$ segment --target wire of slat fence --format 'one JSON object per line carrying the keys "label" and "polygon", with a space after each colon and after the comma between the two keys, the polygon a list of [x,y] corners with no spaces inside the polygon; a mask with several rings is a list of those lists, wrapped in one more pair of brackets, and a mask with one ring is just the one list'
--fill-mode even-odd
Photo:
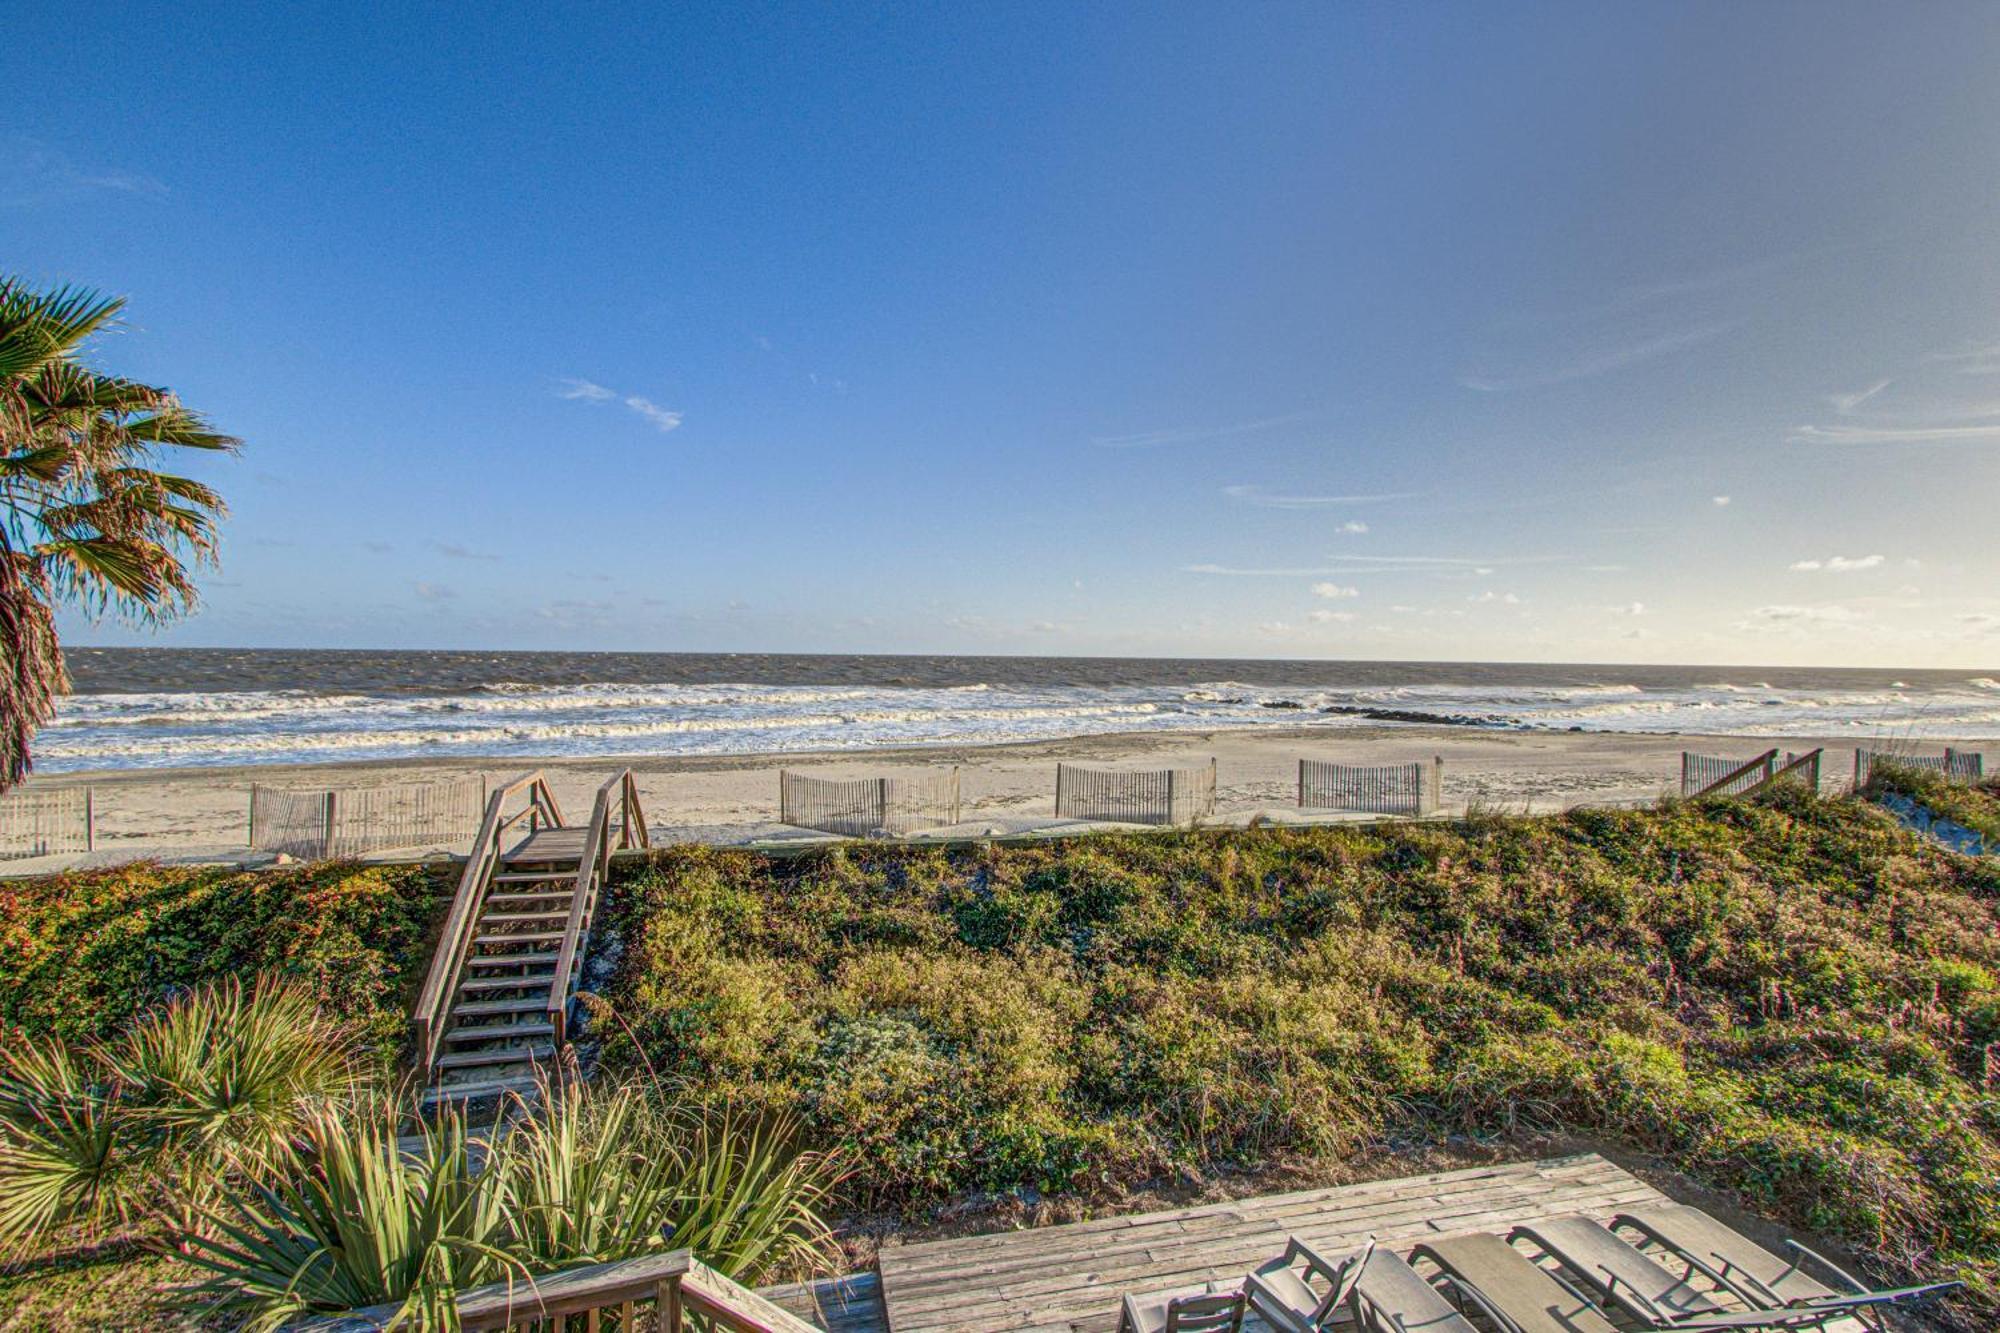
{"label": "wire of slat fence", "polygon": [[1348,812],[1419,816],[1431,814],[1438,810],[1441,781],[1441,759],[1388,766],[1356,766],[1303,758],[1299,763],[1298,798],[1299,808]]}
{"label": "wire of slat fence", "polygon": [[[1782,766],[1776,753],[1735,757],[1722,757],[1682,752],[1681,796],[1739,794],[1767,780]],[[1733,773],[1738,775],[1724,787],[1715,786]]]}
{"label": "wire of slat fence", "polygon": [[252,849],[306,857],[345,857],[407,847],[449,844],[473,838],[485,807],[486,782],[482,777],[435,783],[401,784],[361,789],[302,791],[253,785],[250,798],[249,845]]}
{"label": "wire of slat fence", "polygon": [[16,859],[54,854],[91,851],[94,847],[94,803],[90,787],[20,789],[0,797],[0,859]]}
{"label": "wire of slat fence", "polygon": [[1983,778],[1983,755],[1976,751],[1965,751],[1947,747],[1942,755],[1925,755],[1857,749],[1855,753],[1854,784],[1857,789],[1866,785],[1875,766],[1880,765],[1936,772],[1954,781],[1975,782]]}
{"label": "wire of slat fence", "polygon": [[1180,825],[1213,815],[1216,807],[1216,766],[1212,758],[1206,765],[1152,770],[1099,769],[1061,763],[1057,764],[1056,811],[1057,818],[1162,825]]}
{"label": "wire of slat fence", "polygon": [[961,810],[959,771],[955,766],[947,771],[910,775],[833,779],[780,771],[780,821],[785,824],[853,837],[903,836],[960,822]]}

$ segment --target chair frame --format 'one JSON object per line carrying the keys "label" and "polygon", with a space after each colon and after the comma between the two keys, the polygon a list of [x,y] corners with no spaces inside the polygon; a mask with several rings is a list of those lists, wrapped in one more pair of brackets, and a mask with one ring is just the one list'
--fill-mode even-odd
{"label": "chair frame", "polygon": [[[1347,1297],[1355,1279],[1378,1243],[1371,1238],[1366,1247],[1340,1262],[1329,1261],[1296,1236],[1288,1236],[1285,1250],[1279,1258],[1246,1275],[1243,1289],[1249,1308],[1274,1327],[1312,1333],[1328,1326]],[[1301,1321],[1300,1313],[1265,1282],[1264,1273],[1293,1267],[1302,1261],[1308,1283],[1315,1274],[1327,1280],[1329,1291]]]}

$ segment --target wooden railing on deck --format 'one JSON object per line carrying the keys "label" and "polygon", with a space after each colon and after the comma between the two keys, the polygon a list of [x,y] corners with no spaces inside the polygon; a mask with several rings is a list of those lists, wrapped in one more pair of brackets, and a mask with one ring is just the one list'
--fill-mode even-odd
{"label": "wooden railing on deck", "polygon": [[[507,1330],[535,1333],[637,1333],[642,1321],[660,1333],[683,1333],[690,1312],[734,1333],[818,1333],[822,1331],[704,1265],[685,1249],[575,1269],[545,1277],[496,1283],[464,1293],[456,1299],[458,1315],[466,1333]],[[288,1324],[286,1333],[376,1333],[388,1327],[398,1307],[382,1306]]]}
{"label": "wooden railing on deck", "polygon": [[[480,905],[508,833],[526,822],[531,833],[545,827],[561,827],[562,811],[542,772],[536,771],[520,776],[491,793],[481,825],[459,879],[458,886],[412,1018],[418,1068],[428,1073],[433,1063],[478,921]],[[525,796],[522,808],[507,814],[510,804]]]}
{"label": "wooden railing on deck", "polygon": [[557,1046],[565,1040],[569,1006],[580,974],[580,960],[587,955],[588,939],[613,848],[612,815],[615,804],[618,815],[617,846],[620,850],[651,845],[634,775],[628,768],[604,783],[596,793],[577,874],[576,886],[549,992],[548,1017]]}

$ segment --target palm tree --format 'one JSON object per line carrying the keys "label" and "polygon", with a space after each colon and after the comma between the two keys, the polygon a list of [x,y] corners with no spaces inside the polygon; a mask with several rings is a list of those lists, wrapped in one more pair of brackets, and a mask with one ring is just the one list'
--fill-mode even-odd
{"label": "palm tree", "polygon": [[39,293],[18,280],[0,276],[0,791],[19,783],[31,768],[30,743],[68,684],[54,622],[55,607],[66,602],[94,615],[112,611],[143,623],[161,623],[185,613],[197,600],[188,566],[214,562],[224,502],[210,487],[155,467],[168,449],[233,450],[240,442],[217,432],[167,390],[96,372],[79,359],[84,342],[112,325],[125,302],[69,286]]}

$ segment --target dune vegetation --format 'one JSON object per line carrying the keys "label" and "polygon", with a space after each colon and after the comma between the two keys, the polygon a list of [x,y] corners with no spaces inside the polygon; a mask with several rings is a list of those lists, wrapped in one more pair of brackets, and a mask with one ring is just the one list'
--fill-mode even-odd
{"label": "dune vegetation", "polygon": [[1871,769],[1865,795],[1892,794],[1902,796],[1929,810],[1934,817],[1952,821],[1985,837],[1988,847],[2000,846],[2000,774],[1976,783],[1955,782],[1934,771],[1878,760]]}
{"label": "dune vegetation", "polygon": [[[1959,856],[1907,831],[1869,802],[1786,791],[1763,798],[1417,824],[1148,834],[965,848],[852,844],[789,858],[683,845],[621,863],[604,910],[591,1028],[597,1097],[644,1089],[645,1104],[600,1103],[575,1143],[617,1143],[642,1121],[665,1159],[691,1153],[688,1126],[789,1124],[821,1157],[799,1193],[801,1236],[838,1172],[840,1203],[919,1216],[978,1191],[1032,1190],[1087,1201],[1189,1171],[1311,1158],[1354,1163],[1467,1138],[1531,1146],[1536,1131],[1580,1132],[1655,1155],[1769,1215],[1849,1243],[1881,1276],[1959,1276],[1973,1285],[1953,1316],[1967,1329],[2000,1319],[2000,860]],[[66,1050],[88,1100],[115,1094],[132,1113],[120,1131],[147,1162],[181,1163],[138,1043],[197,996],[262,973],[339,1025],[344,1064],[300,1083],[306,1100],[350,1106],[332,1121],[284,1101],[285,1179],[346,1178],[345,1157],[383,1153],[386,1080],[451,880],[436,870],[346,864],[244,872],[140,866],[0,885],[0,1014],[15,1049]],[[28,1327],[98,1327],[167,1316],[207,1271],[202,1298],[268,1319],[284,1301],[244,1286],[242,1271],[291,1261],[241,1248],[263,1222],[311,1238],[311,1193],[187,1195],[184,1171],[132,1177],[111,1219],[70,1207],[0,1277],[0,1303],[30,1312]],[[571,1237],[498,1230],[494,1272],[640,1243],[606,1213]],[[401,1282],[394,1274],[323,1273],[316,1306]],[[416,1170],[455,1180],[463,1128],[443,1125]],[[14,1112],[34,1082],[64,1083],[15,1059],[7,1073]],[[221,1175],[253,1180],[257,1123]]]}
{"label": "dune vegetation", "polygon": [[1955,1275],[1973,1284],[1965,1318],[1984,1328],[2000,1305],[2000,864],[1947,853],[1910,835],[1868,803],[1785,792],[1769,798],[1421,825],[1136,835],[959,850],[853,845],[790,860],[698,847],[664,849],[622,882],[609,909],[622,952],[605,996],[603,1076],[644,1067],[684,1081],[692,1094],[797,1114],[820,1140],[851,1152],[857,1200],[918,1209],[971,1190],[1087,1191],[1201,1163],[1253,1163],[1280,1152],[1350,1157],[1447,1139],[1565,1128],[1615,1139],[1660,1156],[1765,1213],[1845,1240],[1881,1274]]}

